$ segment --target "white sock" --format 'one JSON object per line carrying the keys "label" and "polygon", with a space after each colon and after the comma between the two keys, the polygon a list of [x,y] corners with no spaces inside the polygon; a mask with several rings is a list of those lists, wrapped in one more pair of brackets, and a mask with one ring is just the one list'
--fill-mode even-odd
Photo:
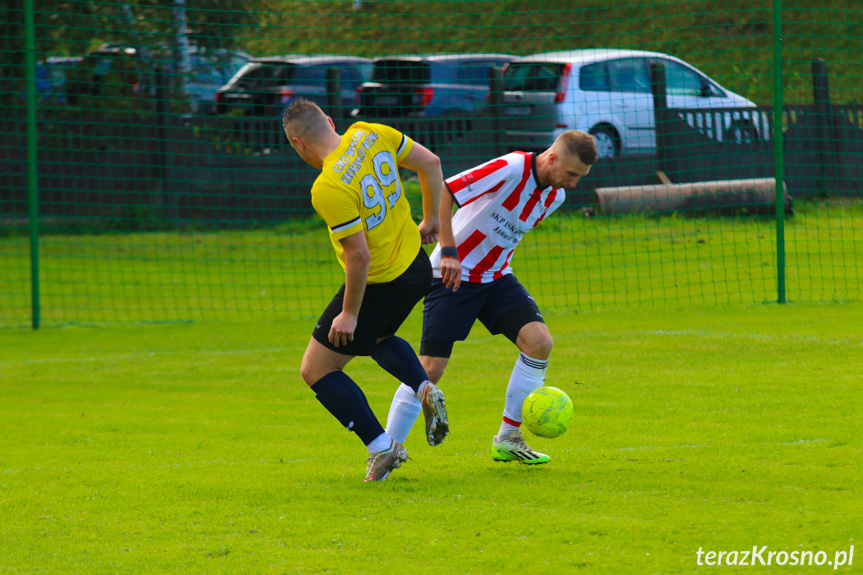
{"label": "white sock", "polygon": [[498,437],[500,437],[507,433],[520,430],[520,426],[516,426],[509,424],[504,419],[501,423],[498,433]]}
{"label": "white sock", "polygon": [[423,394],[427,386],[427,384],[432,383],[428,380],[422,382],[418,388],[416,394],[415,392],[415,396],[421,403],[422,401]]}
{"label": "white sock", "polygon": [[[505,408],[503,413],[504,417],[515,422],[523,422],[522,407],[525,399],[531,392],[543,386],[549,360],[538,360],[521,353],[514,366],[508,385],[506,393]],[[499,433],[504,433],[518,428],[503,421]]]}
{"label": "white sock", "polygon": [[366,446],[368,450],[369,454],[373,454],[382,452],[388,450],[392,445],[392,440],[386,432],[381,434],[369,444]]}
{"label": "white sock", "polygon": [[396,441],[400,443],[404,443],[406,438],[415,422],[422,411],[422,404],[413,390],[405,384],[401,384],[396,391],[387,418],[386,433]]}

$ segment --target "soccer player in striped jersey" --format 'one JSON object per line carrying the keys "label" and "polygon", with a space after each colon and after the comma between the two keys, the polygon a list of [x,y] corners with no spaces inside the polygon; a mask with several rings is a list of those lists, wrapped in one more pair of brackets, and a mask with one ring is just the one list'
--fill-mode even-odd
{"label": "soccer player in striped jersey", "polygon": [[[592,135],[570,129],[559,136],[550,148],[538,155],[521,152],[513,152],[447,179],[441,202],[442,214],[452,213],[453,203],[459,208],[451,220],[443,217],[439,243],[431,257],[435,279],[425,300],[420,359],[431,380],[438,383],[451,355],[454,342],[465,340],[477,318],[494,334],[502,333],[516,345],[520,352],[507,386],[502,422],[492,444],[492,457],[498,461],[517,461],[528,464],[547,463],[550,457],[529,447],[521,434],[522,406],[528,394],[543,385],[553,343],[552,337],[534,300],[513,274],[510,264],[515,249],[523,237],[564,202],[564,188],[573,188],[597,160],[597,149]],[[403,385],[396,392],[388,416],[387,431],[396,441],[403,442],[422,408],[409,388]]]}
{"label": "soccer player in striped jersey", "polygon": [[[406,449],[386,433],[372,411],[361,388],[342,370],[355,355],[370,356],[411,391],[425,414],[427,442],[437,446],[449,432],[444,395],[430,380],[410,345],[394,334],[420,299],[427,293],[433,277],[429,259],[421,244],[436,242],[441,224],[439,210],[443,180],[439,157],[398,131],[384,125],[357,122],[339,136],[331,119],[314,103],[298,99],[284,112],[283,125],[287,138],[301,158],[321,172],[311,190],[311,202],[328,227],[330,239],[347,278],[318,321],[302,360],[301,375],[324,407],[347,429],[357,433],[369,451],[366,481],[381,481],[408,459]],[[399,166],[418,172],[422,190],[424,219],[415,225],[399,176]]]}

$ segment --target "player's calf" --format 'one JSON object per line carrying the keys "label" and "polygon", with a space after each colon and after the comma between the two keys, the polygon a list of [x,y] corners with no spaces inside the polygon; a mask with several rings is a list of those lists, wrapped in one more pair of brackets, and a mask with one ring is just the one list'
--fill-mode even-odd
{"label": "player's calf", "polygon": [[422,384],[429,379],[419,359],[410,344],[398,336],[391,336],[381,341],[374,347],[371,356],[382,368],[394,377],[417,392]]}

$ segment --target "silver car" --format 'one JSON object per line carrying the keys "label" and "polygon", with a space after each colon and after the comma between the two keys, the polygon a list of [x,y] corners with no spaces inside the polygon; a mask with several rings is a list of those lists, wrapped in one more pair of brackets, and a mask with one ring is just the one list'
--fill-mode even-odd
{"label": "silver car", "polygon": [[[655,52],[611,49],[590,49],[536,54],[516,59],[504,68],[502,115],[508,141],[522,148],[543,149],[549,146],[559,134],[568,129],[578,129],[595,135],[601,158],[612,158],[621,154],[656,151],[653,99],[649,67],[657,61],[665,66],[668,107],[673,108],[756,108],[753,102],[724,88],[694,67],[675,57]],[[751,140],[759,137],[757,113],[723,113],[720,122],[724,127],[713,136],[718,140]]]}

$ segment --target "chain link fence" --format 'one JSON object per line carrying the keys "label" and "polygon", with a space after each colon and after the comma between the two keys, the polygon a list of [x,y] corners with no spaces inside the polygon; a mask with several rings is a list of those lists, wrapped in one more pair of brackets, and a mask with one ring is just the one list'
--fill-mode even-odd
{"label": "chain link fence", "polygon": [[[295,155],[280,128],[281,111],[298,97],[317,101],[342,129],[359,120],[391,124],[441,156],[445,177],[513,150],[542,152],[563,129],[581,129],[595,135],[602,158],[556,214],[526,238],[511,265],[545,310],[568,311],[634,306],[703,306],[730,303],[859,300],[863,239],[863,8],[847,1],[825,0],[815,7],[778,0],[711,2],[707,1],[541,2],[518,0],[442,2],[252,0],[248,2],[107,3],[13,0],[0,25],[0,327],[315,316],[343,280],[322,222],[314,215],[308,195],[316,174]],[[407,180],[406,189],[419,213],[419,185]]]}

